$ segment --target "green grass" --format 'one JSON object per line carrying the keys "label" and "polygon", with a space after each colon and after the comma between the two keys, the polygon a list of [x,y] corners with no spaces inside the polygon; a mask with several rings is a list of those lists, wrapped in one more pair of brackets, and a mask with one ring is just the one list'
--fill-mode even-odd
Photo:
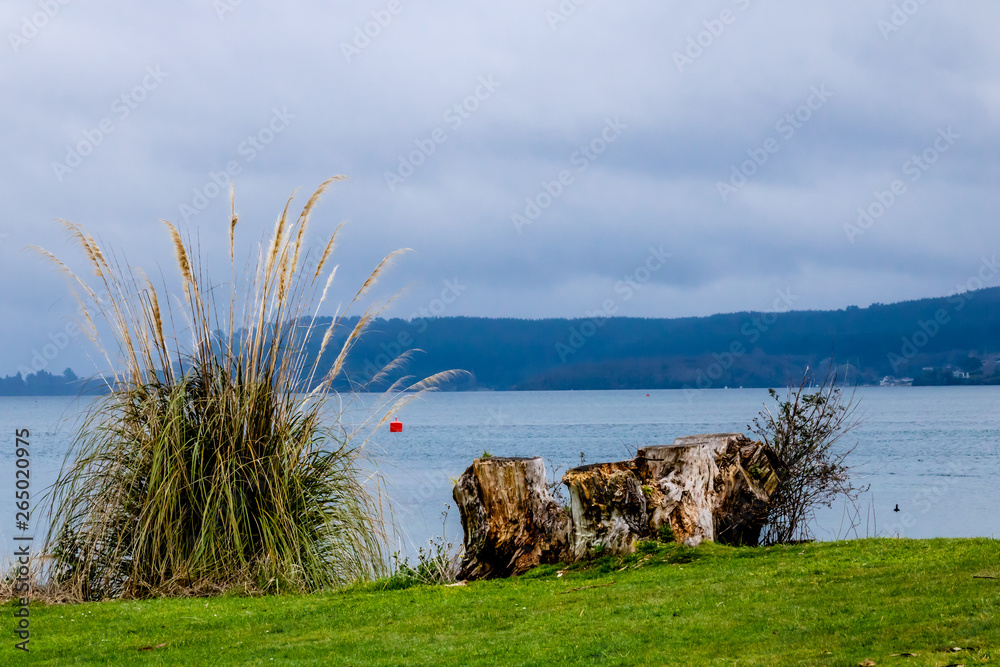
{"label": "green grass", "polygon": [[[293,596],[165,599],[31,607],[31,664],[141,663],[145,664],[504,665],[855,665],[869,659],[878,665],[1000,664],[1000,580],[974,577],[1000,575],[1000,541],[987,539],[955,540],[869,540],[760,548],[734,548],[708,544],[696,549],[648,543],[624,560],[607,557],[557,576],[559,568],[547,565],[516,579],[472,583],[463,587],[413,587],[386,591],[387,579],[342,591]],[[11,638],[3,664],[14,664]]]}

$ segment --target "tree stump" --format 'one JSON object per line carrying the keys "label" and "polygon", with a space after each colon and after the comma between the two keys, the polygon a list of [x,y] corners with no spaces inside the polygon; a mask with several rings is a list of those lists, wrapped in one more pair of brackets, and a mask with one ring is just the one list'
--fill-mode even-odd
{"label": "tree stump", "polygon": [[717,457],[718,472],[714,484],[714,493],[716,497],[714,512],[715,541],[736,546],[758,546],[771,496],[788,473],[787,467],[770,448],[762,443],[750,441],[744,437],[727,443],[727,447]]}
{"label": "tree stump", "polygon": [[459,578],[480,579],[518,575],[540,564],[558,562],[566,558],[569,517],[549,493],[544,465],[541,458],[513,458],[491,457],[477,459],[460,477],[453,490],[453,496],[460,512],[464,533],[464,555],[459,574]]}
{"label": "tree stump", "polygon": [[519,574],[538,565],[586,558],[599,549],[616,554],[633,552],[637,540],[661,537],[668,526],[675,540],[694,546],[707,539],[728,544],[757,545],[770,497],[788,470],[770,448],[738,433],[693,435],[675,439],[672,444],[641,448],[634,460],[584,466],[570,470],[562,477],[570,496],[570,513],[559,506],[548,490],[544,465],[540,458],[479,458],[463,474],[452,491],[462,518],[465,551],[460,576],[466,579],[504,577]]}
{"label": "tree stump", "polygon": [[658,534],[663,524],[668,523],[676,540],[694,546],[706,539],[729,544],[757,545],[765,517],[768,499],[779,481],[784,467],[770,449],[761,442],[755,442],[738,433],[696,435],[676,438],[671,445],[646,447],[639,450],[636,458],[639,475],[649,490],[647,494],[650,508],[650,528],[653,535]]}
{"label": "tree stump", "polygon": [[595,464],[569,470],[563,477],[563,482],[569,488],[571,522],[570,549],[574,559],[581,559],[591,554],[596,545],[615,553],[625,553],[633,551],[635,541],[648,533],[647,507],[641,481],[637,478],[635,461]]}
{"label": "tree stump", "polygon": [[613,553],[629,553],[638,539],[660,538],[664,527],[669,527],[675,540],[694,546],[707,539],[729,544],[758,544],[769,497],[779,482],[785,468],[766,444],[751,441],[741,434],[704,434],[678,438],[670,445],[651,446],[640,449],[632,461],[585,466],[568,471],[562,479],[570,491],[572,524],[570,538],[571,550],[574,558],[583,558],[599,546]]}

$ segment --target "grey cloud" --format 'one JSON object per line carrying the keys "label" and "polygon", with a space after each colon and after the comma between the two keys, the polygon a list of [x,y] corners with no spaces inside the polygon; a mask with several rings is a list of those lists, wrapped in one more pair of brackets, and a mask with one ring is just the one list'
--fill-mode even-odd
{"label": "grey cloud", "polygon": [[[776,289],[792,286],[802,294],[796,308],[836,307],[947,293],[995,243],[999,47],[993,35],[1000,9],[985,0],[954,4],[928,3],[885,40],[877,22],[891,16],[894,2],[820,2],[787,6],[743,0],[705,6],[587,1],[569,16],[552,19],[559,2],[467,3],[455,6],[400,1],[402,10],[349,59],[343,51],[389,2],[291,2],[280,5],[239,4],[221,18],[205,1],[113,7],[71,2],[17,52],[0,49],[1,132],[0,193],[5,205],[0,241],[0,276],[5,289],[0,315],[20,325],[4,329],[5,372],[13,372],[73,311],[63,286],[47,265],[18,250],[29,242],[66,251],[57,216],[85,223],[111,247],[124,247],[133,263],[170,265],[159,218],[175,220],[200,238],[208,254],[225,245],[226,196],[219,193],[186,220],[183,212],[233,161],[244,243],[263,236],[294,187],[306,192],[332,173],[347,173],[352,180],[333,189],[315,214],[318,233],[350,220],[341,249],[341,286],[355,285],[386,252],[405,245],[417,251],[395,266],[383,289],[410,286],[393,313],[405,316],[432,301],[446,279],[470,285],[445,314],[505,316],[582,316],[661,244],[675,256],[622,311],[642,316],[677,316],[764,308]],[[963,137],[862,236],[850,244],[843,231],[915,154],[932,144],[938,128],[951,126]],[[728,201],[719,196],[718,184],[772,137],[780,146]],[[510,219],[565,169],[574,179],[520,234]],[[570,158],[616,116],[629,125],[619,139],[581,172]],[[834,94],[791,138],[782,138],[775,124],[825,84]],[[60,182],[52,167],[107,118],[115,128]],[[447,136],[393,192],[385,176],[440,127]],[[169,75],[124,119],[111,106],[157,65]],[[455,127],[445,115],[475,91],[482,76],[501,84]],[[27,1],[7,4],[0,19],[6,37],[37,7]],[[675,62],[692,38],[708,44],[681,72]],[[264,132],[275,108],[295,117],[271,138]],[[703,36],[725,8],[735,17],[718,35]],[[82,352],[66,350],[63,365],[88,366]],[[248,137],[269,138],[261,150],[244,151]]]}

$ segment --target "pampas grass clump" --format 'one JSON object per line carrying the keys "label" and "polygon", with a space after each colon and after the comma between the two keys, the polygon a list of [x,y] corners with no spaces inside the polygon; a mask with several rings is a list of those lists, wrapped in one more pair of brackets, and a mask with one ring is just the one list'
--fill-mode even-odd
{"label": "pampas grass clump", "polygon": [[[127,268],[103,251],[83,227],[63,221],[97,278],[93,286],[44,250],[70,277],[89,333],[112,371],[108,394],[96,401],[88,412],[53,491],[53,513],[47,548],[53,559],[53,581],[77,600],[215,593],[230,590],[244,592],[311,591],[380,575],[385,572],[383,511],[379,488],[362,469],[363,434],[347,429],[323,410],[351,347],[382,307],[368,306],[347,335],[331,368],[319,369],[318,361],[345,316],[340,313],[324,331],[320,354],[306,359],[303,350],[337,270],[328,266],[338,233],[331,234],[318,261],[306,267],[304,243],[312,209],[335,177],[321,184],[294,222],[289,216],[290,197],[269,241],[262,242],[241,273],[235,269],[235,202],[229,226],[229,288],[209,284],[198,254],[171,223],[165,225],[178,270],[182,294],[172,306],[140,269]],[[396,252],[379,265],[350,302],[351,306],[369,290]],[[369,413],[370,425],[379,426],[393,414],[391,408],[381,415]],[[409,388],[423,390],[450,374],[441,374]]]}

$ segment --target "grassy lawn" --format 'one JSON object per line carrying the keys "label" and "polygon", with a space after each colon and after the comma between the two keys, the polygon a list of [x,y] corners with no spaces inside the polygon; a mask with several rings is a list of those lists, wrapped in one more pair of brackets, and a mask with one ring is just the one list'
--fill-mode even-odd
{"label": "grassy lawn", "polygon": [[[608,558],[557,575],[557,567],[545,566],[517,579],[474,583],[459,587],[415,587],[385,591],[385,582],[308,596],[198,598],[31,607],[31,665],[109,663],[208,665],[214,664],[421,665],[856,665],[868,660],[877,665],[1000,664],[1000,580],[988,578],[1000,575],[1000,541],[985,539],[956,540],[867,540],[756,549],[705,545],[693,550],[677,545],[646,544],[640,552],[623,560]],[[27,664],[10,631],[3,664]]]}

